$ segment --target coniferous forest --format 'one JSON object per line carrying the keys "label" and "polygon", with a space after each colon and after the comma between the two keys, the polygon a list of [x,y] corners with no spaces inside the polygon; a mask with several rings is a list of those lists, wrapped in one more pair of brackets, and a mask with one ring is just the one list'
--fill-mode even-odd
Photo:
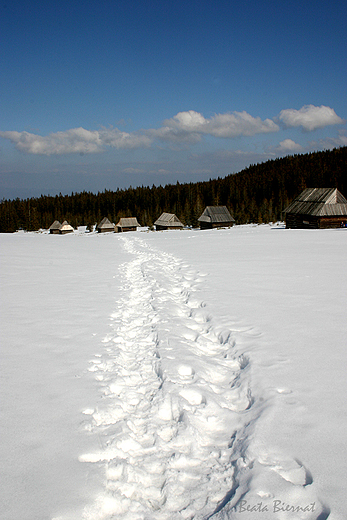
{"label": "coniferous forest", "polygon": [[7,200],[0,201],[0,232],[13,232],[19,229],[30,231],[49,228],[54,220],[66,220],[74,227],[85,225],[90,229],[105,216],[112,222],[117,223],[120,217],[135,216],[142,226],[151,226],[162,212],[175,213],[184,224],[195,227],[199,224],[197,220],[207,205],[227,205],[237,224],[250,223],[266,223],[281,220],[283,210],[305,187],[326,187],[337,188],[347,198],[347,146],[331,150],[285,157],[250,166],[238,173],[207,181],[194,183],[174,184],[164,186],[140,187],[114,191],[105,190],[96,194],[90,192],[74,193],[70,195],[42,195],[38,198]]}

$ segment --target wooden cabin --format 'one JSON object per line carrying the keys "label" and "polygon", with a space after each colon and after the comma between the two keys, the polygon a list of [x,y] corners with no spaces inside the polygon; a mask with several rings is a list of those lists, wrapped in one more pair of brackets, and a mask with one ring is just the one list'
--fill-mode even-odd
{"label": "wooden cabin", "polygon": [[97,225],[97,229],[98,233],[113,232],[115,231],[115,225],[111,223],[107,217],[104,217],[101,222]]}
{"label": "wooden cabin", "polygon": [[156,230],[167,230],[182,229],[184,226],[175,214],[167,213],[164,212],[155,222],[154,225],[156,226]]}
{"label": "wooden cabin", "polygon": [[231,227],[235,222],[229,211],[226,206],[207,206],[202,214],[198,219],[200,225],[200,229],[209,229],[221,227]]}
{"label": "wooden cabin", "polygon": [[60,231],[62,224],[57,220],[56,219],[50,227],[49,230],[50,234],[60,234]]}
{"label": "wooden cabin", "polygon": [[116,224],[115,228],[115,232],[120,233],[118,232],[136,231],[137,229],[140,225],[138,222],[136,217],[128,217],[126,218],[120,218],[119,222]]}
{"label": "wooden cabin", "polygon": [[308,228],[317,229],[347,227],[347,200],[337,189],[331,188],[306,188],[302,193],[287,206],[283,212],[285,214],[286,228]]}
{"label": "wooden cabin", "polygon": [[61,226],[60,230],[59,231],[60,234],[66,234],[74,232],[74,230],[72,226],[65,220]]}

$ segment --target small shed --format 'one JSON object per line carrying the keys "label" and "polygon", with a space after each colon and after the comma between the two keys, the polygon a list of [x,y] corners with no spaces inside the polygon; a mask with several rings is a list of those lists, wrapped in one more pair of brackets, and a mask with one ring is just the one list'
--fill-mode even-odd
{"label": "small shed", "polygon": [[200,224],[200,229],[209,229],[221,227],[231,227],[235,222],[229,211],[226,206],[207,206],[202,214],[198,220]]}
{"label": "small shed", "polygon": [[98,233],[113,232],[115,231],[115,225],[111,223],[107,217],[104,217],[101,221],[97,226],[97,229]]}
{"label": "small shed", "polygon": [[57,220],[56,219],[50,227],[49,230],[50,234],[59,234],[62,224]]}
{"label": "small shed", "polygon": [[59,231],[60,234],[66,234],[74,232],[74,230],[72,226],[65,220],[61,226],[60,230]]}
{"label": "small shed", "polygon": [[291,204],[284,209],[286,224],[286,228],[313,228],[317,229],[347,227],[347,200],[336,188],[306,188],[298,197],[293,200]]}
{"label": "small shed", "polygon": [[125,218],[120,218],[119,222],[116,224],[115,228],[115,232],[119,233],[120,232],[132,231],[136,231],[137,229],[140,225],[138,222],[136,217],[129,217]]}
{"label": "small shed", "polygon": [[184,226],[175,214],[167,213],[164,212],[155,222],[154,225],[156,226],[156,230],[167,230],[182,229]]}

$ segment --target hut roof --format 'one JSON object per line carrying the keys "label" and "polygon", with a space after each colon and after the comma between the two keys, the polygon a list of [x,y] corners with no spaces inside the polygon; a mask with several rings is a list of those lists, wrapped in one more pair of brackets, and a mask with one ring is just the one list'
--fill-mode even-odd
{"label": "hut roof", "polygon": [[306,188],[296,199],[284,209],[284,213],[309,215],[314,216],[347,216],[347,200],[337,189],[331,188]]}
{"label": "hut roof", "polygon": [[226,206],[207,206],[201,216],[199,217],[198,221],[202,222],[213,223],[235,222],[234,218],[231,215],[229,211]]}
{"label": "hut roof", "polygon": [[136,217],[128,217],[126,218],[120,218],[119,222],[117,224],[118,227],[137,227],[141,225],[138,222]]}
{"label": "hut roof", "polygon": [[55,220],[50,227],[49,230],[59,230],[61,228],[62,224],[57,220]]}
{"label": "hut roof", "polygon": [[73,227],[65,220],[61,226],[60,231],[64,232],[65,231],[73,231]]}
{"label": "hut roof", "polygon": [[169,227],[184,227],[183,225],[176,215],[174,214],[164,212],[155,222],[154,225],[157,225]]}
{"label": "hut roof", "polygon": [[104,217],[100,223],[99,225],[98,223],[97,229],[114,229],[114,224],[111,224],[113,223],[109,221],[107,217]]}

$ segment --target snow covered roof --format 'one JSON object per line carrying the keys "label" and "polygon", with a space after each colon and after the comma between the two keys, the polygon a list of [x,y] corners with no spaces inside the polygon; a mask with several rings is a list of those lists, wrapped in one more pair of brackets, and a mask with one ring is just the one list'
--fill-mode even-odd
{"label": "snow covered roof", "polygon": [[331,188],[306,188],[296,199],[284,209],[284,213],[309,215],[316,216],[347,216],[347,200],[337,189]]}
{"label": "snow covered roof", "polygon": [[62,233],[73,232],[73,227],[65,220],[61,226],[60,231]]}
{"label": "snow covered roof", "polygon": [[62,224],[57,220],[55,220],[50,227],[49,230],[59,230],[61,228]]}
{"label": "snow covered roof", "polygon": [[101,221],[97,227],[97,229],[114,229],[114,224],[111,223],[107,217],[104,217]]}
{"label": "snow covered roof", "polygon": [[234,218],[231,215],[229,211],[226,206],[207,206],[201,216],[199,217],[198,221],[202,222],[213,223],[235,222]]}
{"label": "snow covered roof", "polygon": [[119,222],[117,224],[118,227],[137,227],[141,225],[138,222],[136,217],[128,217],[126,218],[120,218]]}
{"label": "snow covered roof", "polygon": [[169,227],[184,227],[183,225],[175,214],[168,213],[164,212],[155,222],[154,225],[164,226]]}

